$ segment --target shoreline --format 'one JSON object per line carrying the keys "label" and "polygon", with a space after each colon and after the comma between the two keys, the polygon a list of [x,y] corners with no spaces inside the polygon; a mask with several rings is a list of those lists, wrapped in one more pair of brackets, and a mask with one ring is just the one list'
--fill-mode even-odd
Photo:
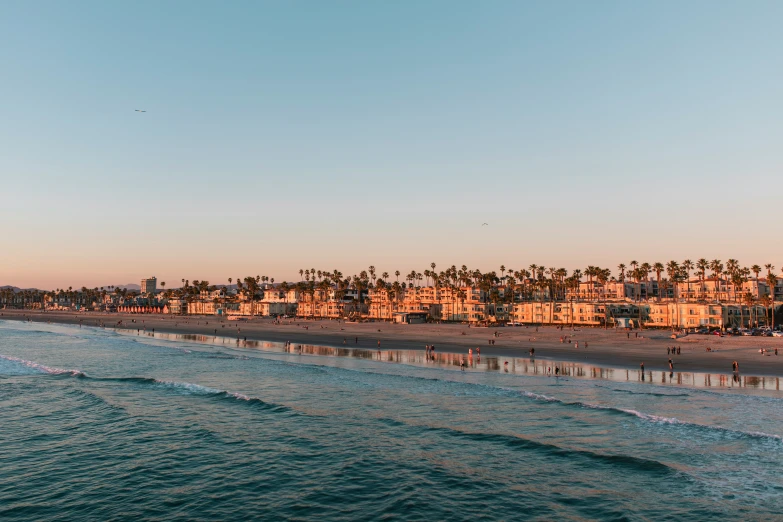
{"label": "shoreline", "polygon": [[289,355],[362,359],[391,364],[400,364],[419,367],[461,369],[464,360],[466,372],[492,372],[553,378],[598,380],[617,383],[637,383],[664,386],[677,386],[698,389],[735,389],[750,392],[780,392],[780,377],[775,376],[737,375],[684,371],[671,372],[646,368],[643,373],[638,369],[607,366],[596,366],[588,362],[570,362],[525,356],[506,355],[464,356],[460,353],[445,352],[429,355],[421,351],[390,348],[379,350],[311,344],[295,344],[287,345],[272,341],[236,340],[232,338],[198,334],[156,332],[117,328],[112,330],[121,336],[134,337],[140,336],[151,339],[221,348],[247,353],[285,354]]}
{"label": "shoreline", "polygon": [[[560,329],[551,326],[533,327],[470,328],[461,324],[426,324],[414,325],[377,322],[365,323],[349,323],[327,320],[294,318],[282,320],[282,324],[275,324],[273,319],[257,317],[231,322],[217,316],[176,316],[89,312],[44,312],[32,310],[0,310],[0,320],[9,320],[92,326],[163,333],[213,336],[259,342],[286,343],[366,350],[410,350],[425,353],[425,344],[435,345],[436,353],[467,354],[470,349],[486,357],[529,357],[529,350],[534,347],[536,359],[578,363],[618,369],[638,370],[643,361],[646,370],[669,371],[668,359],[673,360],[675,372],[732,374],[732,361],[738,361],[741,374],[760,376],[783,376],[783,338],[743,337],[719,337],[712,335],[688,335],[675,340],[669,338],[670,332],[661,330],[624,331],[592,328]],[[680,346],[680,355],[667,355],[668,346]],[[768,349],[771,355],[762,355],[758,352],[761,347]],[[571,339],[573,343],[561,342],[561,337]],[[777,346],[780,356],[773,355]]]}

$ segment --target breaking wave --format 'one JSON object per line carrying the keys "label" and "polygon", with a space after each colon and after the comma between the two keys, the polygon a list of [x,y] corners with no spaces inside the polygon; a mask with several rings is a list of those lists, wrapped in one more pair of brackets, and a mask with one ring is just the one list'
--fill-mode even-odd
{"label": "breaking wave", "polygon": [[31,361],[11,356],[0,355],[0,358],[17,363],[45,374],[54,375],[61,375],[84,376],[84,374],[81,370],[55,368]]}
{"label": "breaking wave", "polygon": [[707,425],[683,421],[673,417],[668,417],[645,413],[635,410],[582,402],[578,401],[566,401],[540,394],[525,391],[521,391],[520,394],[525,397],[539,401],[555,403],[568,407],[574,407],[599,410],[605,411],[612,414],[630,416],[646,421],[661,424],[677,425],[699,429],[708,430],[744,437],[768,439],[783,442],[783,436],[753,431],[745,431],[717,426]]}

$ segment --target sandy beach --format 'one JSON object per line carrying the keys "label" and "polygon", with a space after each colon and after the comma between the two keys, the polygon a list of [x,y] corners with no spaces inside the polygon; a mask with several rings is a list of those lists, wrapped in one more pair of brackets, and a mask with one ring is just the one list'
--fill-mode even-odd
{"label": "sandy beach", "polygon": [[[783,338],[757,337],[723,337],[693,334],[671,339],[671,332],[662,330],[624,331],[593,328],[560,329],[553,327],[514,327],[480,328],[457,324],[394,324],[381,322],[349,323],[326,320],[287,319],[278,324],[272,319],[259,317],[231,322],[215,316],[176,316],[3,310],[0,319],[71,324],[81,324],[88,327],[120,327],[165,333],[214,335],[228,338],[367,349],[377,348],[380,342],[381,349],[424,350],[427,344],[434,345],[438,353],[466,353],[479,347],[483,356],[527,357],[532,347],[537,358],[587,363],[602,366],[635,369],[643,362],[648,370],[668,370],[668,359],[672,359],[675,371],[732,373],[732,361],[738,361],[741,373],[756,375],[783,376]],[[680,346],[680,355],[667,355],[667,347]],[[761,347],[769,351],[765,356],[760,353]],[[779,357],[774,354],[775,347],[780,351]]]}

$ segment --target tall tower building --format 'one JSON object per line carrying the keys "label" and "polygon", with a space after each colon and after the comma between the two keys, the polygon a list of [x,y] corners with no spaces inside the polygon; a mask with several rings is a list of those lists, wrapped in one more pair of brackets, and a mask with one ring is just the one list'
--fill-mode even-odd
{"label": "tall tower building", "polygon": [[156,277],[149,277],[151,278],[141,279],[141,294],[155,294],[156,290],[156,285],[157,281]]}

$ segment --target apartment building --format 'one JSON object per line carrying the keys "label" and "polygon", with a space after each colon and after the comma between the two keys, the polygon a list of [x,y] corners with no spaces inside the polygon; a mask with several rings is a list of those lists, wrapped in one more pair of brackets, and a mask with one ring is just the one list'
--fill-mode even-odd
{"label": "apartment building", "polygon": [[763,326],[768,323],[768,309],[760,305],[749,306],[738,303],[734,304],[666,302],[668,303],[651,303],[647,305],[649,309],[646,315],[645,326],[682,328],[686,329],[703,327],[712,328],[738,328]]}

